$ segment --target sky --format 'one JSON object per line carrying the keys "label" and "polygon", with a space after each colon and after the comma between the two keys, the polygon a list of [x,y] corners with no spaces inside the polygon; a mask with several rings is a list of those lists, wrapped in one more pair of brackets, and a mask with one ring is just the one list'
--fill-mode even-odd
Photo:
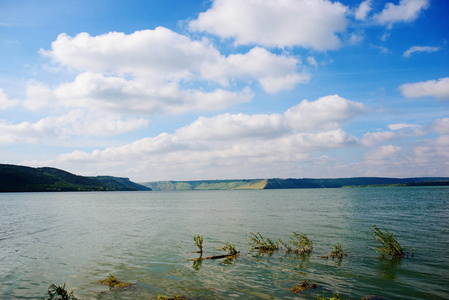
{"label": "sky", "polygon": [[449,1],[445,0],[181,0],[38,0],[1,0],[0,5],[0,163],[60,168],[79,175],[109,175],[127,177],[136,182],[182,180],[276,178],[325,178],[371,176],[394,177],[449,176]]}

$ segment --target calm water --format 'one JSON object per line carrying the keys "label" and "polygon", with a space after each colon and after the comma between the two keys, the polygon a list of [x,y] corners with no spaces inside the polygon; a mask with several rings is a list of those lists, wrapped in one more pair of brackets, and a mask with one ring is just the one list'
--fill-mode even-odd
{"label": "calm water", "polygon": [[[194,299],[316,299],[316,295],[338,293],[345,298],[359,299],[369,295],[379,295],[389,299],[449,299],[449,187],[432,188],[301,189],[295,190],[154,192],[64,193],[42,193],[0,194],[0,299],[39,299],[45,296],[48,285],[65,283],[79,299],[156,299],[159,293],[168,296],[179,294]],[[306,233],[315,245],[311,256],[301,257],[280,251],[271,255],[251,253],[247,238],[250,232],[259,232],[270,238],[287,240],[293,231]],[[405,258],[396,263],[378,259],[376,253],[365,247],[372,244],[372,238],[367,233],[371,224],[393,232],[403,245],[416,251],[415,258]],[[218,248],[227,241],[236,245],[242,255],[234,261],[213,260],[205,261],[195,270],[189,260],[198,256],[193,239],[194,234],[204,235],[204,256],[223,254]],[[96,282],[110,274],[115,275],[117,279],[137,283],[130,289],[112,291]],[[339,262],[318,257],[332,250],[332,245],[340,242],[349,255]],[[290,289],[304,280],[320,285],[317,290],[310,289],[300,294],[291,294]]]}

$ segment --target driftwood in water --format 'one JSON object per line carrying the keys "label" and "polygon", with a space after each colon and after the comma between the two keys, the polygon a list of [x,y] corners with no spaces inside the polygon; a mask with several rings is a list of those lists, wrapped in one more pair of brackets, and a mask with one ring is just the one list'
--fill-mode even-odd
{"label": "driftwood in water", "polygon": [[239,256],[238,252],[235,254],[230,254],[218,255],[207,257],[201,257],[194,259],[189,259],[189,261],[195,261],[210,260],[226,258],[227,259],[233,259],[238,257]]}

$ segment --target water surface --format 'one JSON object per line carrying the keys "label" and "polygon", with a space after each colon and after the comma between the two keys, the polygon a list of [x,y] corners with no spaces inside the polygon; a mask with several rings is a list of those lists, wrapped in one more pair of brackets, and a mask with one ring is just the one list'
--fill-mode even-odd
{"label": "water surface", "polygon": [[[414,187],[408,188],[300,189],[290,190],[222,191],[150,192],[34,193],[0,194],[0,299],[39,299],[45,296],[47,288],[52,282],[60,286],[64,281],[79,299],[156,299],[159,293],[170,297],[177,294],[194,299],[316,299],[316,295],[338,293],[345,298],[359,299],[369,295],[379,295],[389,299],[449,299],[449,187]],[[247,239],[250,232],[259,232],[270,238],[287,240],[293,231],[305,233],[313,241],[314,250],[311,256],[290,255],[282,251],[269,255],[251,252]],[[397,262],[378,259],[376,253],[365,247],[372,244],[372,237],[367,234],[372,224],[395,233],[401,243],[416,253],[414,258],[405,258]],[[189,260],[198,257],[193,239],[194,234],[203,235],[205,256],[223,253],[217,249],[228,241],[241,251],[241,256],[233,261],[220,260],[206,261],[195,268]],[[112,291],[96,282],[110,275],[115,275],[117,279],[135,283],[131,289]],[[349,255],[341,261],[321,258],[338,241]],[[297,294],[290,293],[290,289],[304,280],[318,284],[320,288]]]}

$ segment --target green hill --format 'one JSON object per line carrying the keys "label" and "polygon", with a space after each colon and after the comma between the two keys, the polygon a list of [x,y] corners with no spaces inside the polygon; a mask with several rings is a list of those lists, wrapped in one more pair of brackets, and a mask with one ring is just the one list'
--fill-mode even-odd
{"label": "green hill", "polygon": [[389,186],[442,186],[449,185],[449,177],[431,177],[405,178],[401,179],[397,178],[371,177],[356,177],[352,178],[333,178],[315,179],[311,178],[293,179],[294,178],[284,179],[277,178],[269,179],[239,180],[214,180],[192,181],[167,181],[142,183],[142,184],[156,191],[193,190],[221,190],[244,189],[289,189],[312,188],[331,188],[354,187]]}
{"label": "green hill", "polygon": [[169,191],[196,190],[221,190],[244,189],[263,189],[266,184],[266,179],[256,179],[254,180],[214,180],[192,181],[166,181],[152,182],[140,183],[143,185],[149,187],[153,190],[158,191]]}
{"label": "green hill", "polygon": [[0,164],[0,192],[32,192],[55,191],[127,191],[152,190],[149,188],[130,181],[126,178],[122,178],[107,176],[88,177],[76,175],[59,169],[47,167],[35,168],[23,166],[4,164]]}

